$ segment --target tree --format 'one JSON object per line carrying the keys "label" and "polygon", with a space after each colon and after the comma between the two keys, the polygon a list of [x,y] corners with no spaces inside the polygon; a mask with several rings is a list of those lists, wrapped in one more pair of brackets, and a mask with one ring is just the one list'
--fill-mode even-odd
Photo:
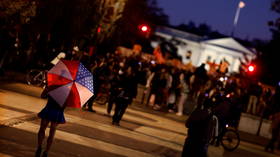
{"label": "tree", "polygon": [[181,24],[177,26],[174,27],[180,30],[195,34],[200,36],[204,36],[210,38],[222,38],[227,36],[225,35],[224,35],[215,30],[216,31],[212,30],[211,26],[207,25],[209,24],[204,23],[197,25],[192,21],[188,21],[190,22],[187,24]]}
{"label": "tree", "polygon": [[[139,1],[129,0],[46,0],[0,0],[0,20],[1,23],[0,27],[2,27],[3,19],[5,19],[5,24],[9,22],[9,26],[5,28],[17,28],[14,34],[21,36],[24,34],[25,38],[35,45],[35,52],[47,54],[42,51],[49,51],[53,48],[59,48],[63,46],[66,48],[71,48],[75,45],[78,45],[80,49],[85,49],[89,44],[104,47],[99,49],[105,51],[117,45],[131,45],[140,41],[146,44],[149,42],[137,31],[137,26],[140,24],[146,23],[153,28],[157,24],[164,24],[168,23],[168,18],[157,5],[156,0],[143,0]],[[5,32],[4,29],[1,28],[1,32]],[[38,43],[40,48],[41,52],[38,49]],[[43,59],[42,55],[38,55]]]}
{"label": "tree", "polygon": [[168,15],[164,14],[162,9],[157,7],[157,4],[155,0],[142,0],[138,1],[132,0],[128,0],[123,13],[123,18],[122,18],[118,21],[117,30],[114,34],[115,43],[113,44],[120,45],[130,47],[134,44],[137,43],[142,45],[145,52],[149,52],[149,41],[143,33],[139,30],[139,26],[143,24],[148,25],[151,29],[152,32],[155,29],[156,25],[168,25]]}
{"label": "tree", "polygon": [[12,0],[14,1],[8,0],[1,0],[0,3],[0,19],[1,19],[9,23],[9,21],[12,21],[16,23],[21,24],[29,23],[32,17],[36,16],[36,12],[37,6],[35,1],[23,0]]}
{"label": "tree", "polygon": [[[278,18],[273,21],[269,21],[268,24],[269,28],[272,33],[272,39],[268,42],[259,42],[258,47],[257,47],[262,53],[259,58],[260,58],[258,62],[259,62],[262,67],[263,70],[262,75],[262,80],[266,82],[266,83],[273,84],[273,85],[277,84],[280,79],[279,73],[275,72],[277,66],[279,62],[279,55],[276,54],[279,52],[280,34],[280,18]],[[271,6],[272,11],[273,11],[280,14],[280,0],[273,0]]]}

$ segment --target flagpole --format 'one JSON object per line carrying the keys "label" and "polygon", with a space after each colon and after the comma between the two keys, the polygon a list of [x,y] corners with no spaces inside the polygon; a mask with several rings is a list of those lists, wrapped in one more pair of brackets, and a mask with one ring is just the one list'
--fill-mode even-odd
{"label": "flagpole", "polygon": [[234,19],[233,28],[231,35],[233,37],[234,36],[234,32],[237,25],[240,13],[241,9],[241,8],[245,7],[245,3],[242,1],[240,1],[236,11]]}

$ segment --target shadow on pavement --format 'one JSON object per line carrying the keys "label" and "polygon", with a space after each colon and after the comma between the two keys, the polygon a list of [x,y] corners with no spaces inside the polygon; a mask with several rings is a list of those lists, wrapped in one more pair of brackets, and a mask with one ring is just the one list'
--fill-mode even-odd
{"label": "shadow on pavement", "polygon": [[[2,153],[16,157],[21,157],[34,156],[34,154],[36,147],[37,138],[37,134],[32,133],[18,129],[10,127],[4,127],[6,128],[1,128],[0,141],[0,153]],[[54,142],[50,152],[49,151],[49,156],[56,157],[78,157],[76,156],[83,157],[93,156],[108,157],[122,157],[119,155],[110,153],[81,145],[64,141],[59,139],[55,139],[55,142]]]}

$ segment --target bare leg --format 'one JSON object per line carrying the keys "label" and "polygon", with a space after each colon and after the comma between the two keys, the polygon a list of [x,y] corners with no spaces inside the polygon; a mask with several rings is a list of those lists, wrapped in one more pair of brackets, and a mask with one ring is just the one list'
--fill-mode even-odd
{"label": "bare leg", "polygon": [[41,120],[40,128],[38,134],[38,147],[41,147],[44,139],[45,137],[45,131],[49,123],[49,121],[44,119]]}
{"label": "bare leg", "polygon": [[38,144],[37,149],[35,153],[35,157],[39,157],[41,156],[42,146],[44,139],[45,135],[45,131],[49,123],[49,121],[44,119],[41,120],[40,128],[38,132]]}
{"label": "bare leg", "polygon": [[51,122],[50,130],[48,139],[47,140],[47,144],[45,152],[48,152],[52,144],[55,134],[57,125],[59,124],[55,122]]}

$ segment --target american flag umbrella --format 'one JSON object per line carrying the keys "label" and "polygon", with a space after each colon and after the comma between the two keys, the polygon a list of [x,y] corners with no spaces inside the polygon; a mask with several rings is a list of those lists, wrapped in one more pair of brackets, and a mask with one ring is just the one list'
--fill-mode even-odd
{"label": "american flag umbrella", "polygon": [[70,107],[79,108],[88,101],[88,100],[94,93],[93,81],[93,77],[91,73],[78,61],[60,60],[55,66],[48,71],[47,76],[49,92],[47,93],[62,107]]}

